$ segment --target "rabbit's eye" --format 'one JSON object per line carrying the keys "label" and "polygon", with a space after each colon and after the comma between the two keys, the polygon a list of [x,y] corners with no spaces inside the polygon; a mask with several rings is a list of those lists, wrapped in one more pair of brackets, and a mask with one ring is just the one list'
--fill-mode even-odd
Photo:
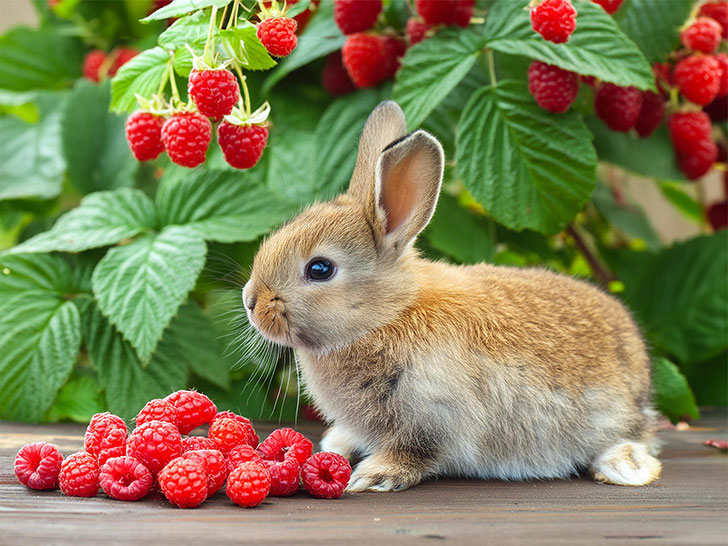
{"label": "rabbit's eye", "polygon": [[327,280],[332,277],[335,271],[334,265],[328,260],[321,258],[316,258],[311,260],[306,267],[306,276],[308,280],[321,281]]}

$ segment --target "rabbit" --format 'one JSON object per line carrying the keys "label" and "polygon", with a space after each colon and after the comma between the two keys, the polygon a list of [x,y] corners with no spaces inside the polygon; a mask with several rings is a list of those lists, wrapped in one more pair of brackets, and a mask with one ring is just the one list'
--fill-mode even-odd
{"label": "rabbit", "polygon": [[328,202],[314,204],[263,240],[241,295],[250,322],[268,340],[294,349],[305,388],[331,427],[322,439],[321,449],[360,458],[346,491],[401,491],[433,477],[515,480],[565,478],[588,468],[599,483],[639,486],[657,480],[661,470],[655,438],[656,414],[651,405],[650,359],[637,326],[621,302],[591,284],[543,269],[524,269],[484,264],[461,266],[422,259],[413,243],[435,211],[443,175],[444,153],[438,140],[421,129],[407,134],[404,113],[394,101],[382,102],[369,116],[362,133],[349,191]]}

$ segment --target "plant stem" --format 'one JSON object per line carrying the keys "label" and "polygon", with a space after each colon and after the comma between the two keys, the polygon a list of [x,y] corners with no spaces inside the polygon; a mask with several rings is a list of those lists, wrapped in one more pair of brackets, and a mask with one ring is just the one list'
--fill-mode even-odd
{"label": "plant stem", "polygon": [[173,65],[169,63],[168,68],[169,68],[168,73],[169,80],[171,85],[173,98],[171,102],[182,102],[177,88]]}
{"label": "plant stem", "polygon": [[249,91],[246,83],[246,79],[242,72],[241,68],[237,61],[234,61],[233,66],[241,81],[241,85],[243,90],[244,97],[245,109],[247,117],[250,117],[252,111],[251,106]]}
{"label": "plant stem", "polygon": [[222,13],[219,26],[219,28],[221,31],[224,25],[225,19],[229,5],[226,5]]}
{"label": "plant stem", "polygon": [[169,68],[173,68],[173,63],[171,59],[168,64],[168,69],[163,76],[157,91],[156,94],[161,97],[163,92],[166,87],[170,75]]}
{"label": "plant stem", "polygon": [[605,268],[591,251],[581,236],[576,230],[573,223],[568,226],[566,231],[573,239],[576,246],[580,252],[588,262],[597,280],[602,286],[607,287],[611,281],[615,279],[614,275],[609,270]]}
{"label": "plant stem", "polygon": [[493,51],[492,49],[486,49],[485,54],[486,54],[486,58],[490,82],[492,86],[496,86],[497,84]]}
{"label": "plant stem", "polygon": [[211,41],[212,43],[213,32],[216,25],[217,20],[216,16],[218,7],[213,6],[211,12],[210,23],[208,29],[208,33],[204,50],[203,57],[206,63],[211,64],[207,62],[209,61],[208,54]]}

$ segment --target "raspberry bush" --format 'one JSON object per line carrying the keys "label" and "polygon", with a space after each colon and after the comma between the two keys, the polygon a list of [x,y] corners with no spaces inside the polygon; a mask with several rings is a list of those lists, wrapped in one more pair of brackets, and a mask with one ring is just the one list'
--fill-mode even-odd
{"label": "raspberry bush", "polygon": [[[35,1],[41,29],[14,28],[0,39],[0,256],[0,418],[30,421],[86,420],[106,410],[130,419],[155,398],[139,419],[173,421],[175,413],[160,400],[172,389],[201,388],[213,399],[199,422],[210,422],[218,406],[246,416],[292,419],[300,405],[295,365],[287,351],[262,349],[241,323],[240,289],[260,239],[306,204],[333,196],[347,185],[354,165],[357,139],[368,114],[382,100],[393,98],[403,107],[411,130],[423,126],[442,140],[449,162],[437,214],[418,242],[425,255],[454,262],[544,266],[592,279],[624,300],[635,313],[653,350],[657,405],[670,419],[697,415],[696,403],[725,404],[728,318],[726,195],[705,181],[725,177],[728,86],[725,0],[656,2],[649,0],[489,0],[333,1],[177,0],[170,2]],[[625,172],[636,174],[698,228],[702,235],[668,246],[632,199],[624,183]],[[108,461],[123,458],[127,430],[106,424],[114,433],[98,448],[102,489],[115,487],[115,473],[136,472],[135,468],[102,469]],[[223,448],[217,440],[184,439],[179,450]],[[220,437],[236,439],[244,433],[237,429]],[[140,473],[140,492],[149,487]]]}

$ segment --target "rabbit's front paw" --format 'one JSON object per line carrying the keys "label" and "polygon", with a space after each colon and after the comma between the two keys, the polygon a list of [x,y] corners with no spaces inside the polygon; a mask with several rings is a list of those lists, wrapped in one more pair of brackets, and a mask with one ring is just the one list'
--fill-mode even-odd
{"label": "rabbit's front paw", "polygon": [[363,460],[356,468],[346,489],[347,492],[375,491],[379,492],[398,491],[404,490],[415,485],[421,481],[421,473],[417,470],[408,466],[372,455]]}

